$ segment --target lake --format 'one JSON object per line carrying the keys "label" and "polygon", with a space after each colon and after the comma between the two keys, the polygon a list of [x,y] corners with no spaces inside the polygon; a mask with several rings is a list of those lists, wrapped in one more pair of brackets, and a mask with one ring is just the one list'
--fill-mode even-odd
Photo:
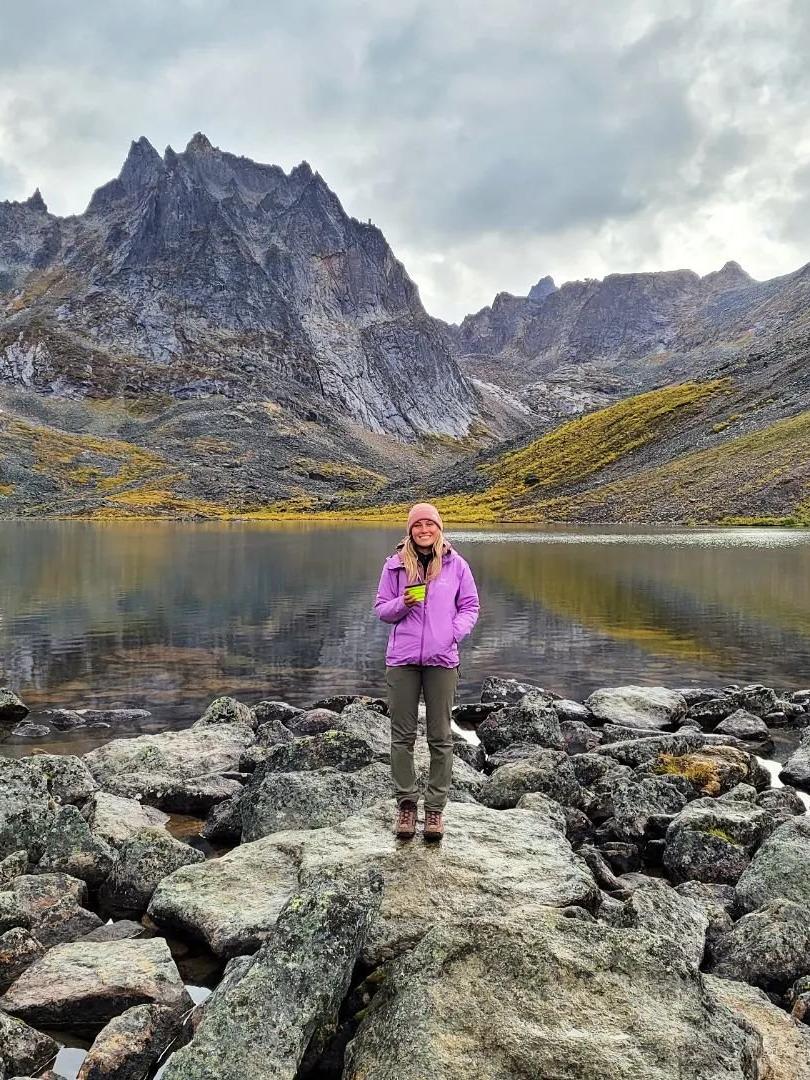
{"label": "lake", "polygon": [[[154,714],[138,731],[183,726],[198,716],[213,697],[229,693],[249,703],[272,697],[301,705],[334,693],[383,694],[386,628],[376,620],[371,608],[383,560],[401,536],[401,529],[360,524],[7,521],[0,522],[0,684],[10,685],[32,709],[31,721],[47,707],[137,707]],[[479,526],[448,528],[447,535],[472,565],[483,601],[479,625],[462,650],[461,699],[477,699],[485,675],[525,678],[578,701],[600,686],[634,683],[674,686],[761,682],[781,690],[810,687],[810,531],[802,529]],[[59,737],[78,753],[111,734],[95,729]],[[13,738],[3,751],[15,753]]]}

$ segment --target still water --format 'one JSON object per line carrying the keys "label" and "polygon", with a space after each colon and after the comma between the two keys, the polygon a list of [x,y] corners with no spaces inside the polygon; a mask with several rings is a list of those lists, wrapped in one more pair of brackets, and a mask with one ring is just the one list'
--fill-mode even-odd
{"label": "still water", "polygon": [[[187,725],[218,694],[232,694],[249,703],[273,697],[301,705],[334,693],[383,694],[386,629],[371,610],[382,562],[401,535],[401,529],[345,524],[168,523],[1,521],[0,526],[0,685],[11,685],[36,714],[51,707],[133,707],[150,709],[154,717],[142,730]],[[462,652],[461,699],[475,699],[486,674],[522,677],[580,701],[597,687],[631,682],[674,686],[759,681],[783,690],[810,687],[810,530],[544,527],[452,527],[447,534],[474,569],[482,600],[482,618]]]}

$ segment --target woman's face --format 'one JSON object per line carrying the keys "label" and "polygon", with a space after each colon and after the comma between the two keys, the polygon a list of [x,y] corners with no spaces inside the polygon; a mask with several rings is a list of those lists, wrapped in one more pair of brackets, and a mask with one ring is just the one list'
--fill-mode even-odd
{"label": "woman's face", "polygon": [[440,528],[432,520],[422,519],[412,525],[411,534],[416,545],[422,547],[429,547],[433,545],[437,537]]}

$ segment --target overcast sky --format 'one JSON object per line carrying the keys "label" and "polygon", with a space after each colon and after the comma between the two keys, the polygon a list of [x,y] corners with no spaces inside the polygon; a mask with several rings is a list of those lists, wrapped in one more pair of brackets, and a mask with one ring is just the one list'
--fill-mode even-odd
{"label": "overcast sky", "polygon": [[488,303],[500,289],[523,295],[545,273],[560,281],[621,271],[691,268],[703,274],[734,258],[759,279],[785,273],[810,260],[810,5],[801,0],[447,0],[282,0],[86,0],[75,6],[56,0],[0,1],[0,198],[26,198],[38,185],[53,213],[82,212],[94,188],[118,173],[131,140],[145,134],[156,147],[181,149],[197,129],[223,149],[289,169],[304,158],[323,175],[351,214],[378,224],[416,282],[429,312],[454,321]]}

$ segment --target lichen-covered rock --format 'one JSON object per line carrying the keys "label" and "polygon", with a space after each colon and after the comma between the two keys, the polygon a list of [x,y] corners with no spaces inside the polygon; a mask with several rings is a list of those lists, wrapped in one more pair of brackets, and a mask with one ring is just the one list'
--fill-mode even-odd
{"label": "lichen-covered rock", "polygon": [[201,852],[176,839],[162,828],[144,828],[119,847],[117,858],[100,892],[100,900],[105,912],[119,918],[140,916],[147,908],[155,889],[161,880],[181,867],[201,862],[205,859]]}
{"label": "lichen-covered rock", "polygon": [[740,709],[762,716],[772,711],[777,707],[779,699],[774,689],[758,684],[750,684],[734,691],[732,696]]}
{"label": "lichen-covered rock", "polygon": [[342,731],[368,742],[377,758],[381,760],[390,755],[391,730],[389,717],[376,710],[357,702],[346,707],[339,713],[324,709],[312,710],[295,719],[290,728],[296,736],[319,734],[329,731]]}
{"label": "lichen-covered rock", "polygon": [[563,805],[579,806],[582,795],[569,756],[562,751],[538,750],[533,756],[498,768],[483,784],[478,799],[486,806],[498,809],[515,807],[519,799],[527,793],[539,791]]}
{"label": "lichen-covered rock", "polygon": [[478,744],[472,742],[455,732],[453,734],[453,753],[472,768],[479,772],[483,771],[486,763],[486,757],[482,747]]}
{"label": "lichen-covered rock", "polygon": [[333,1027],[357,959],[380,906],[382,881],[374,872],[317,881],[292,895],[280,913],[273,934],[225,988],[210,999],[191,1042],[171,1056],[164,1073],[164,1080],[188,1080],[215,1076],[220,1080],[294,1080],[305,1051],[322,1030]]}
{"label": "lichen-covered rock", "polygon": [[47,784],[42,774],[23,761],[0,757],[0,858],[25,848],[33,862],[37,860],[42,851],[45,836],[53,823],[56,807],[48,791]]}
{"label": "lichen-covered rock", "polygon": [[715,1000],[678,945],[643,928],[612,928],[540,909],[532,919],[486,918],[437,926],[393,966],[347,1049],[344,1080],[419,1080],[435,1076],[447,1080],[520,1080],[527,1077],[553,1077],[557,1080],[600,1080],[636,1077],[665,1080],[752,1080],[759,1040]]}
{"label": "lichen-covered rock", "polygon": [[799,746],[788,758],[779,774],[779,778],[783,783],[797,786],[803,789],[810,790],[810,729],[803,736]]}
{"label": "lichen-covered rock", "polygon": [[208,814],[200,835],[209,840],[223,844],[236,844],[241,841],[243,828],[242,809],[242,801],[245,793],[244,789],[212,807]]}
{"label": "lichen-covered rock", "polygon": [[15,693],[9,687],[0,687],[0,724],[6,726],[18,723],[23,720],[29,713],[29,709]]}
{"label": "lichen-covered rock", "polygon": [[770,785],[770,777],[764,767],[760,765],[755,756],[745,750],[723,745],[705,745],[698,749],[680,754],[664,753],[648,766],[653,772],[684,777],[691,783],[695,791],[703,795],[716,796],[722,795],[741,783],[750,784],[760,791]]}
{"label": "lichen-covered rock", "polygon": [[52,826],[45,838],[44,849],[38,865],[38,871],[64,873],[83,880],[92,887],[99,886],[111,870],[115,855],[114,849],[104,840],[92,833],[85,819],[75,805],[67,804],[59,810]]}
{"label": "lichen-covered rock", "polygon": [[242,753],[254,740],[254,731],[248,723],[223,721],[204,723],[198,721],[188,729],[112,741],[85,755],[84,760],[100,788],[113,794],[129,798],[141,796],[144,802],[170,812],[205,813],[215,804],[238,791],[239,781],[222,778],[222,774],[238,771]]}
{"label": "lichen-covered rock", "polygon": [[101,791],[93,794],[82,810],[92,833],[114,848],[119,847],[142,829],[152,827],[163,827],[169,820],[169,815],[153,807],[142,805],[137,799],[127,798]]}
{"label": "lichen-covered rock", "polygon": [[742,709],[738,709],[731,713],[714,728],[715,733],[732,735],[736,738],[764,743],[770,740],[770,732],[767,726],[760,716]]}
{"label": "lichen-covered rock", "polygon": [[686,803],[686,798],[675,786],[658,777],[643,777],[634,781],[620,779],[612,785],[613,817],[613,833],[621,839],[631,841],[662,837],[674,817],[682,810]]}
{"label": "lichen-covered rock", "polygon": [[810,1080],[810,1029],[798,1023],[770,1001],[762,991],[741,982],[707,975],[705,982],[711,993],[725,1006],[751,1026],[763,1042],[757,1058],[758,1072],[754,1075],[771,1080]]}
{"label": "lichen-covered rock", "polygon": [[0,1062],[4,1067],[6,1075],[22,1074],[26,1076],[39,1075],[41,1070],[54,1059],[59,1049],[59,1044],[47,1035],[35,1030],[22,1021],[0,1011]]}
{"label": "lichen-covered rock", "polygon": [[87,887],[84,881],[63,873],[41,874],[19,876],[9,883],[6,890],[0,897],[11,896],[25,914],[24,921],[17,925],[26,925],[33,936],[47,948],[59,943],[74,941],[103,924],[102,920],[93,912],[82,906],[87,901]]}
{"label": "lichen-covered rock", "polygon": [[176,1038],[181,1028],[181,1015],[176,1009],[160,1005],[146,1004],[132,1007],[110,1021],[96,1037],[77,1074],[77,1080],[142,1080]]}
{"label": "lichen-covered rock", "polygon": [[737,899],[742,910],[750,911],[780,897],[794,901],[810,910],[810,815],[792,818],[779,826],[761,846],[736,884]]}
{"label": "lichen-covered rock", "polygon": [[810,975],[798,979],[786,993],[786,1002],[791,1011],[791,1016],[796,1020],[807,1024],[810,1019]]}
{"label": "lichen-covered rock", "polygon": [[544,819],[550,827],[555,828],[565,836],[567,832],[567,822],[565,809],[559,803],[539,792],[533,792],[522,795],[515,808],[531,811]]}
{"label": "lichen-covered rock", "polygon": [[218,859],[177,871],[158,886],[148,912],[158,924],[203,936],[216,954],[230,956],[256,948],[271,932],[279,911],[300,880],[327,872],[379,869],[385,881],[383,908],[366,945],[366,960],[376,964],[409,946],[433,923],[459,914],[476,915],[496,911],[515,911],[533,904],[594,907],[599,893],[591,875],[573,853],[567,840],[540,815],[527,810],[494,811],[475,803],[455,803],[447,810],[445,840],[438,850],[422,844],[403,844],[393,836],[394,800],[369,807],[334,826],[314,830],[276,833],[238,848]]}
{"label": "lichen-covered rock", "polygon": [[574,755],[588,752],[600,744],[602,740],[602,733],[580,720],[560,720],[560,729],[563,741],[563,749],[570,755]]}
{"label": "lichen-covered rock", "polygon": [[758,794],[756,800],[757,805],[768,811],[780,825],[795,816],[805,814],[807,808],[796,790],[788,785],[780,787],[768,788]]}
{"label": "lichen-covered rock", "polygon": [[4,988],[14,981],[26,968],[44,953],[44,947],[24,928],[19,926],[8,930],[0,935],[0,987]]}
{"label": "lichen-covered rock", "polygon": [[318,828],[335,824],[372,803],[389,797],[391,792],[390,768],[378,761],[353,771],[341,771],[336,768],[324,768],[302,772],[264,772],[245,789],[240,801],[243,840],[249,842],[282,830]]}
{"label": "lichen-covered rock", "polygon": [[13,893],[4,890],[0,895],[0,933],[4,933],[11,929],[19,927],[28,927],[30,923],[30,916],[27,910]]}
{"label": "lichen-covered rock", "polygon": [[283,701],[267,700],[258,702],[251,707],[257,722],[260,726],[273,721],[279,721],[288,726],[290,722],[304,711]]}
{"label": "lichen-covered rock", "polygon": [[709,728],[715,727],[717,723],[737,710],[738,704],[731,695],[718,691],[713,696],[689,703],[687,717],[697,720],[702,726]]}
{"label": "lichen-covered rock", "polygon": [[584,705],[578,702],[567,699],[556,699],[553,704],[561,723],[564,721],[581,722],[588,724],[593,724],[595,718],[590,710]]}
{"label": "lichen-covered rock", "polygon": [[27,872],[29,864],[27,851],[21,850],[8,855],[0,861],[0,889],[5,888],[7,884],[15,878]]}
{"label": "lichen-covered rock", "polygon": [[686,701],[678,692],[662,687],[628,685],[617,687],[601,688],[593,692],[583,703],[597,719],[630,727],[661,730],[673,726],[687,711]]}
{"label": "lichen-covered rock", "polygon": [[810,970],[810,909],[787,900],[780,899],[769,902],[758,909],[743,916],[723,935],[716,941],[713,948],[714,960],[711,970],[717,975],[750,983],[775,992],[782,992],[799,977]]}
{"label": "lichen-covered rock", "polygon": [[530,743],[542,748],[561,750],[564,745],[558,716],[547,696],[543,695],[526,695],[517,703],[490,714],[478,727],[476,734],[488,755],[504,749],[513,743]]}
{"label": "lichen-covered rock", "polygon": [[731,885],[735,884],[747,866],[752,854],[775,827],[775,821],[767,811],[745,802],[722,801],[703,797],[687,805],[670,824],[666,833],[663,863],[670,875],[677,881],[693,880]]}
{"label": "lichen-covered rock", "polygon": [[115,941],[136,938],[154,936],[142,923],[131,920],[110,921],[82,936],[79,940],[102,942]]}
{"label": "lichen-covered rock", "polygon": [[674,949],[679,949],[684,960],[697,972],[703,959],[706,935],[710,923],[704,907],[692,899],[679,893],[662,879],[646,878],[635,888],[624,904],[621,924],[628,927],[642,927],[658,938],[670,941]]}
{"label": "lichen-covered rock", "polygon": [[379,759],[370,741],[357,735],[340,730],[331,730],[317,734],[295,738],[289,743],[274,745],[269,748],[260,771],[265,774],[269,772],[296,772],[329,768],[351,771],[362,768]]}
{"label": "lichen-covered rock", "polygon": [[528,694],[537,697],[546,697],[549,703],[558,699],[559,695],[534,684],[513,679],[505,679],[497,677],[488,677],[483,680],[480,699],[482,703],[490,703],[494,702],[512,705],[517,703]]}
{"label": "lichen-covered rock", "polygon": [[79,757],[64,755],[36,754],[20,759],[43,776],[49,792],[55,799],[64,804],[73,804],[80,806],[97,790],[97,786],[84,761]]}
{"label": "lichen-covered rock", "polygon": [[604,743],[590,752],[596,755],[609,757],[622,764],[634,769],[644,765],[655,763],[662,755],[683,755],[700,748],[705,744],[705,736],[699,732],[657,734],[649,738],[634,738],[611,743]]}
{"label": "lichen-covered rock", "polygon": [[197,728],[220,724],[233,725],[233,724],[242,725],[255,729],[257,721],[254,711],[248,706],[231,697],[224,696],[215,699],[211,702],[202,716],[192,725]]}
{"label": "lichen-covered rock", "polygon": [[281,744],[292,742],[295,736],[288,726],[278,717],[273,717],[262,722],[258,727],[256,733],[256,745],[267,748]]}
{"label": "lichen-covered rock", "polygon": [[732,927],[732,915],[736,913],[736,900],[733,887],[690,880],[676,886],[676,892],[699,906],[703,911],[708,921],[705,937],[706,952],[709,957],[713,957],[714,943]]}
{"label": "lichen-covered rock", "polygon": [[31,1023],[48,1027],[63,1027],[95,1031],[125,1010],[140,1004],[160,1004],[175,1010],[191,1008],[192,1003],[186,992],[166,942],[158,938],[97,943],[86,941],[57,945],[24,972],[0,1000],[0,1007],[12,1015]]}

